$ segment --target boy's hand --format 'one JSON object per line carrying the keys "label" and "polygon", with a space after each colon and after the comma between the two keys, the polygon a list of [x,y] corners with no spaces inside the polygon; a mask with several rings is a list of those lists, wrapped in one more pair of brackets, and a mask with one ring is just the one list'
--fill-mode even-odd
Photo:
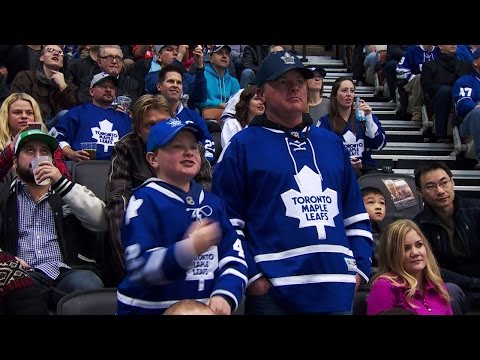
{"label": "boy's hand", "polygon": [[211,298],[210,299],[208,303],[209,306],[216,315],[230,315],[231,313],[231,309],[230,305],[226,299],[221,296],[216,295]]}
{"label": "boy's hand", "polygon": [[216,245],[220,240],[222,235],[220,226],[218,222],[213,222],[207,218],[202,220],[202,222],[195,222],[190,225],[186,233],[186,235],[191,238],[195,253],[198,255],[208,250],[212,246]]}

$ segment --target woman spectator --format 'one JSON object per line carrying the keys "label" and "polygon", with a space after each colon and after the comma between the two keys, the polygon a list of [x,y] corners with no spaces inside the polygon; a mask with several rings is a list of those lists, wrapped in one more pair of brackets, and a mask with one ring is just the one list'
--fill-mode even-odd
{"label": "woman spectator", "polygon": [[371,292],[367,299],[367,315],[373,315],[397,308],[405,309],[420,315],[453,315],[449,296],[445,285],[441,277],[439,268],[428,241],[416,224],[412,220],[402,219],[390,224],[382,235],[379,251],[379,269],[372,281]]}
{"label": "woman spectator", "polygon": [[[25,93],[13,93],[7,97],[0,108],[0,181],[5,181],[8,174],[13,175],[12,171],[14,152],[14,147],[19,133],[26,129],[34,127],[33,123],[38,123],[40,128],[45,131],[47,130],[42,118],[39,106],[33,97]],[[65,164],[60,147],[58,147],[54,154],[54,164],[60,171],[64,175],[71,179],[70,175]]]}
{"label": "woman spectator", "polygon": [[265,109],[264,105],[260,99],[256,94],[257,86],[253,85],[244,89],[241,94],[238,102],[235,107],[235,115],[224,120],[221,135],[221,144],[223,149],[226,145],[235,134],[248,126],[255,116],[263,114]]}
{"label": "woman spectator", "polygon": [[351,162],[356,172],[358,177],[372,171],[377,171],[377,167],[375,162],[371,156],[371,151],[380,151],[386,144],[386,139],[385,132],[376,116],[372,114],[372,109],[365,101],[361,100],[359,108],[364,112],[365,118],[363,122],[356,121],[354,105],[355,105],[355,87],[352,79],[348,77],[340,77],[333,83],[330,102],[329,114],[320,118],[317,126],[333,131],[343,138],[343,142],[350,154]]}

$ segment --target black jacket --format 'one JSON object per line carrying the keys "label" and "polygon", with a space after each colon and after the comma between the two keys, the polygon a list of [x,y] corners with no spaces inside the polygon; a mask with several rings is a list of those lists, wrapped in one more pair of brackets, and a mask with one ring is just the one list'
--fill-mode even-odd
{"label": "black jacket", "polygon": [[463,198],[455,197],[454,204],[454,222],[455,232],[461,241],[465,252],[465,257],[459,257],[454,254],[447,229],[430,206],[425,204],[423,211],[414,217],[413,221],[417,223],[431,244],[433,252],[441,268],[442,277],[445,282],[452,282],[457,284],[463,289],[473,289],[480,290],[480,200],[476,199]]}
{"label": "black jacket", "polygon": [[[56,192],[47,198],[54,215],[55,228],[57,233],[60,250],[63,258],[63,262],[72,267],[89,269],[96,271],[101,262],[98,256],[100,250],[96,233],[83,227],[80,221],[62,200],[61,196]],[[0,225],[0,248],[14,255],[18,255],[18,240],[19,234],[18,223],[19,213],[17,205],[16,178],[10,183],[4,183],[0,184],[0,214],[1,218]],[[90,260],[97,260],[96,264]]]}

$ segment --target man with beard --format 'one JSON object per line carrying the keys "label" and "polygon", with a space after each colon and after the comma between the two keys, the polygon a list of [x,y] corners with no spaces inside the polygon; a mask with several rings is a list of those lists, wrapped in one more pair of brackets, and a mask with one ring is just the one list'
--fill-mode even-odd
{"label": "man with beard", "polygon": [[91,82],[89,91],[92,98],[92,103],[86,103],[73,108],[61,118],[56,126],[52,130],[60,144],[64,155],[68,160],[75,161],[81,161],[90,160],[88,152],[82,149],[81,142],[97,142],[96,157],[97,160],[110,160],[112,149],[116,142],[122,137],[130,132],[132,125],[130,117],[124,111],[117,111],[110,106],[115,98],[117,90],[118,82],[117,78],[107,73],[103,72],[94,76]]}
{"label": "man with beard", "polygon": [[[54,152],[58,145],[56,139],[41,130],[26,130],[20,134],[15,145],[14,165],[17,175],[11,182],[0,186],[0,211],[1,217],[0,247],[18,258],[40,291],[45,302],[54,310],[60,298],[69,293],[84,289],[103,288],[103,283],[99,276],[94,272],[96,263],[99,259],[96,252],[97,245],[95,232],[107,230],[107,223],[104,210],[105,204],[84,186],[73,183],[61,174],[51,161]],[[32,160],[44,157],[34,171],[32,168]]]}

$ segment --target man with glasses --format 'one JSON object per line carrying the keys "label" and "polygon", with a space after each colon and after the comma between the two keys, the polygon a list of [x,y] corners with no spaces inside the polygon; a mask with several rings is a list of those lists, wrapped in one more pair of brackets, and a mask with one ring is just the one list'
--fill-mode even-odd
{"label": "man with glasses", "polygon": [[476,199],[455,197],[454,182],[450,169],[443,162],[429,162],[420,164],[414,171],[417,190],[424,199],[424,209],[413,219],[419,226],[431,244],[435,256],[441,268],[442,277],[446,284],[451,297],[454,314],[462,314],[474,307],[480,307],[480,200]]}
{"label": "man with glasses", "polygon": [[83,80],[79,88],[78,95],[78,102],[81,103],[91,102],[92,98],[89,92],[90,84],[94,75],[104,72],[118,79],[118,85],[116,95],[119,96],[123,95],[130,97],[132,101],[130,106],[132,107],[135,102],[143,93],[142,88],[140,83],[127,75],[123,68],[123,53],[119,45],[100,45],[98,51],[97,65],[92,69],[91,75]]}
{"label": "man with glasses", "polygon": [[39,60],[41,64],[40,69],[25,70],[18,72],[10,86],[11,93],[16,92],[22,92],[31,95],[39,104],[44,123],[50,128],[57,114],[62,110],[67,110],[76,105],[77,86],[64,78],[64,54],[62,45],[45,45],[40,54]]}

